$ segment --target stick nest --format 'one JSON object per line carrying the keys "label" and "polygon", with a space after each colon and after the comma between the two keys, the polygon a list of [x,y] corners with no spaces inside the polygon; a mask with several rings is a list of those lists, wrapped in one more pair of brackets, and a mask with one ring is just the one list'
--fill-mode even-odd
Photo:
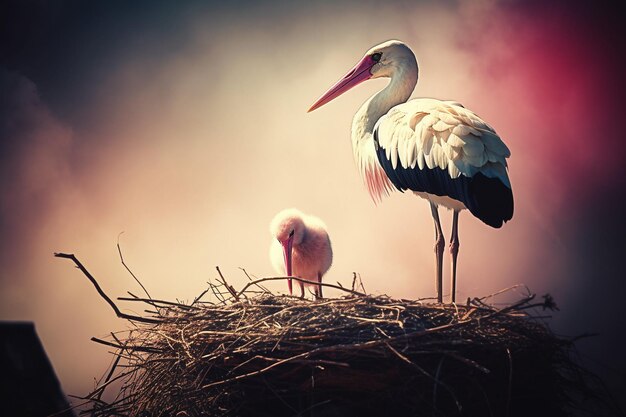
{"label": "stick nest", "polygon": [[[96,416],[292,416],[379,415],[486,416],[571,415],[572,410],[584,410],[583,397],[594,393],[588,387],[588,374],[572,360],[573,343],[554,335],[533,312],[556,308],[550,296],[544,296],[543,302],[536,302],[533,294],[527,294],[518,302],[499,308],[486,304],[486,298],[469,300],[466,305],[449,305],[360,294],[352,288],[345,297],[312,301],[273,294],[265,290],[237,292],[224,281],[209,288],[217,298],[215,302],[200,300],[203,294],[190,305],[133,296],[122,300],[148,304],[149,316],[124,317],[134,325],[130,330],[111,334],[107,340],[92,339],[114,348],[115,360],[104,382],[85,398],[84,412]],[[104,389],[119,384],[119,393],[113,401],[105,402],[101,398]]]}

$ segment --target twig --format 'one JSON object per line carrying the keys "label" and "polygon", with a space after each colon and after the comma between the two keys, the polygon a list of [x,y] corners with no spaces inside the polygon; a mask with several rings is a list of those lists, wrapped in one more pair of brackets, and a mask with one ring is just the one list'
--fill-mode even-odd
{"label": "twig", "polygon": [[119,349],[122,351],[125,350],[129,350],[146,352],[155,353],[161,352],[161,350],[159,349],[141,346],[120,345],[104,340],[94,337],[92,337],[91,340],[98,343]]}
{"label": "twig", "polygon": [[[48,415],[47,417],[62,416],[68,415],[67,414],[67,413],[77,409],[92,402],[92,401],[93,400],[84,398],[73,396],[70,394],[66,395],[69,397],[73,397],[82,400],[86,400],[82,402],[77,404],[74,404],[68,407]],[[72,412],[70,415],[74,415]]]}
{"label": "twig", "polygon": [[239,295],[242,295],[240,294],[242,293],[238,294],[237,293],[232,286],[228,284],[219,267],[220,266],[216,266],[216,269],[218,273],[222,280],[223,284],[236,301],[239,301]]}
{"label": "twig", "polygon": [[306,352],[284,359],[280,360],[264,368],[248,373],[240,375],[230,378],[203,385],[201,389],[205,389],[220,385],[248,378],[254,376],[263,374],[276,367],[282,364],[293,361],[310,356],[310,352]]}
{"label": "twig", "polygon": [[120,259],[122,264],[125,268],[135,280],[141,287],[147,296],[148,298],[152,298],[145,287],[144,286],[137,277],[126,264],[123,257],[120,245],[120,237],[123,232],[122,232],[118,235],[117,246],[117,247]]}
{"label": "twig", "polygon": [[532,293],[531,292],[528,287],[524,284],[516,284],[509,287],[500,290],[486,296],[480,297],[479,300],[482,301],[492,298],[503,293],[505,293],[519,288],[523,288],[526,289],[526,296],[530,295]]}
{"label": "twig", "polygon": [[83,273],[92,283],[100,295],[111,307],[114,311],[117,317],[129,320],[153,324],[162,323],[162,320],[153,319],[144,317],[126,314],[120,311],[116,305],[103,291],[95,279],[76,257],[74,254],[56,253],[53,256],[72,260]]}
{"label": "twig", "polygon": [[209,287],[217,300],[221,302],[222,304],[226,304],[226,301],[219,291],[217,291],[216,286],[209,281],[206,283],[210,286]]}
{"label": "twig", "polygon": [[206,288],[201,294],[197,296],[191,304],[190,306],[192,306],[198,302],[199,302],[202,297],[208,292],[209,288]]}
{"label": "twig", "polygon": [[307,284],[314,285],[320,285],[340,290],[356,295],[364,297],[368,295],[363,293],[345,288],[337,285],[325,283],[320,283],[316,281],[312,281],[304,279],[297,277],[288,277],[268,277],[259,279],[248,283],[239,291],[238,295],[243,294],[250,286],[261,282],[279,280],[285,280],[290,279]]}
{"label": "twig", "polygon": [[363,293],[367,293],[367,292],[364,286],[363,281],[361,277],[360,273],[357,273],[361,288],[363,292]]}
{"label": "twig", "polygon": [[95,398],[98,400],[100,400],[103,393],[108,384],[112,377],[121,358],[121,356],[120,355],[116,355],[115,359],[107,376],[104,381],[104,383],[97,388],[90,396],[96,394],[94,393],[98,392],[97,396]]}
{"label": "twig", "polygon": [[446,356],[447,355],[461,362],[473,367],[477,369],[481,372],[485,374],[489,374],[491,371],[485,367],[470,359],[464,357],[460,355],[455,352],[446,352]]}
{"label": "twig", "polygon": [[186,310],[198,310],[201,308],[190,305],[174,302],[162,300],[155,299],[149,298],[151,299],[140,298],[135,296],[131,298],[127,297],[118,297],[117,300],[124,301],[133,301],[144,302],[152,305],[158,308],[157,304],[161,304],[170,306],[174,306]]}
{"label": "twig", "polygon": [[380,319],[369,318],[357,316],[349,315],[345,315],[345,317],[350,318],[356,320],[373,323],[381,323],[396,324],[398,327],[403,328],[404,326],[402,322],[398,320]]}
{"label": "twig", "polygon": [[[267,288],[259,284],[254,284],[258,287],[265,293],[270,293],[271,295],[271,291]],[[239,269],[241,269],[248,279],[249,281],[253,281],[253,279],[244,268],[240,267]],[[256,277],[255,278],[256,280]]]}

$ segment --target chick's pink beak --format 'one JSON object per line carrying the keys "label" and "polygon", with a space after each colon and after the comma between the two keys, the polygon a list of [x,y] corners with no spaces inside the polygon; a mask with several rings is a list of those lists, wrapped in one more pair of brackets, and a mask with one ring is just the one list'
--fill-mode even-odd
{"label": "chick's pink beak", "polygon": [[[292,276],[292,256],[293,238],[293,234],[284,240],[280,242],[283,248],[285,267],[286,272],[287,276]],[[292,280],[288,278],[288,288],[291,295],[292,293]]]}
{"label": "chick's pink beak", "polygon": [[308,112],[310,112],[324,105],[360,83],[372,77],[370,70],[376,63],[370,55],[366,56],[340,80],[334,85],[311,106]]}

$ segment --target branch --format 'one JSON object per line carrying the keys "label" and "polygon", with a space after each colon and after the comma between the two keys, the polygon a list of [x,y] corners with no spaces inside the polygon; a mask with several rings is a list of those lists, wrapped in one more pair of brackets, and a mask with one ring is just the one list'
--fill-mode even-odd
{"label": "branch", "polygon": [[198,295],[190,305],[190,307],[195,306],[193,305],[200,301],[201,298],[207,293],[209,289],[207,288],[199,295]]}
{"label": "branch", "polygon": [[117,299],[121,301],[134,301],[143,302],[154,306],[158,308],[157,304],[162,304],[164,305],[177,307],[186,310],[198,310],[199,308],[194,306],[185,304],[167,301],[163,300],[153,299],[152,298],[148,299],[136,297],[118,297]]}
{"label": "branch", "polygon": [[129,346],[125,344],[121,345],[94,337],[90,338],[94,342],[119,349],[121,351],[127,350],[138,351],[152,353],[158,353],[162,351],[160,349],[142,346]]}
{"label": "branch", "polygon": [[221,277],[222,283],[235,300],[235,301],[239,301],[239,295],[241,295],[241,293],[237,294],[237,293],[232,286],[228,284],[219,267],[220,266],[216,266],[216,269],[220,277]]}
{"label": "branch", "polygon": [[72,260],[75,264],[92,283],[101,297],[109,304],[114,311],[117,317],[129,320],[141,322],[154,324],[163,322],[161,320],[153,319],[137,316],[126,314],[120,311],[116,305],[104,292],[99,285],[95,279],[89,272],[75,256],[74,254],[56,253],[55,252],[54,256],[59,258],[63,258]]}
{"label": "branch", "polygon": [[367,296],[367,294],[353,290],[348,289],[344,287],[337,285],[325,283],[322,283],[315,281],[306,280],[298,277],[288,277],[271,277],[263,278],[252,281],[248,283],[239,291],[238,296],[242,295],[250,286],[255,285],[261,282],[267,281],[284,280],[290,279],[307,284],[314,285],[319,285],[336,289],[344,291],[354,295],[365,297]]}
{"label": "branch", "polygon": [[207,283],[209,286],[209,287],[217,300],[223,304],[226,304],[226,300],[216,288],[216,285],[212,284],[209,280]]}
{"label": "branch", "polygon": [[[249,281],[253,281],[253,279],[244,268],[240,267],[239,269],[241,269],[248,279]],[[265,287],[258,284],[254,284],[256,285],[265,293],[271,293],[271,291]],[[257,277],[255,276],[254,278],[256,279]]]}
{"label": "branch", "polygon": [[119,241],[119,237],[123,232],[118,235],[118,238],[117,247],[120,259],[122,264],[140,286],[148,297],[148,298],[152,298],[145,287],[143,285],[140,281],[130,269],[126,264],[123,257]]}
{"label": "branch", "polygon": [[[109,384],[117,367],[121,358],[121,354],[115,355],[115,359],[112,364],[111,368],[102,386],[98,380],[99,387],[95,390],[89,396],[95,395],[97,391],[97,396],[94,397],[97,401],[101,400],[101,397],[104,392],[106,388]],[[113,336],[117,341],[117,339],[113,333],[110,334]],[[125,349],[126,343],[127,342],[123,343]]]}

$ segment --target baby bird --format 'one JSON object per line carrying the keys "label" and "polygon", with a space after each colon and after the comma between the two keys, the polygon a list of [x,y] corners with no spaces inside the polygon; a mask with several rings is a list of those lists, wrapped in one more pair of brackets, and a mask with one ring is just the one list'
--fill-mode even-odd
{"label": "baby bird", "polygon": [[[296,209],[284,209],[275,216],[270,225],[270,232],[273,237],[270,248],[270,259],[275,269],[278,273],[301,278],[307,280],[322,283],[322,277],[330,268],[332,261],[332,252],[331,243],[325,225],[319,218],[305,214]],[[322,285],[305,284],[313,286],[316,298],[322,298]],[[299,282],[301,290],[301,297],[304,298],[304,283]],[[290,294],[292,294],[292,280],[288,279],[288,286]]]}

